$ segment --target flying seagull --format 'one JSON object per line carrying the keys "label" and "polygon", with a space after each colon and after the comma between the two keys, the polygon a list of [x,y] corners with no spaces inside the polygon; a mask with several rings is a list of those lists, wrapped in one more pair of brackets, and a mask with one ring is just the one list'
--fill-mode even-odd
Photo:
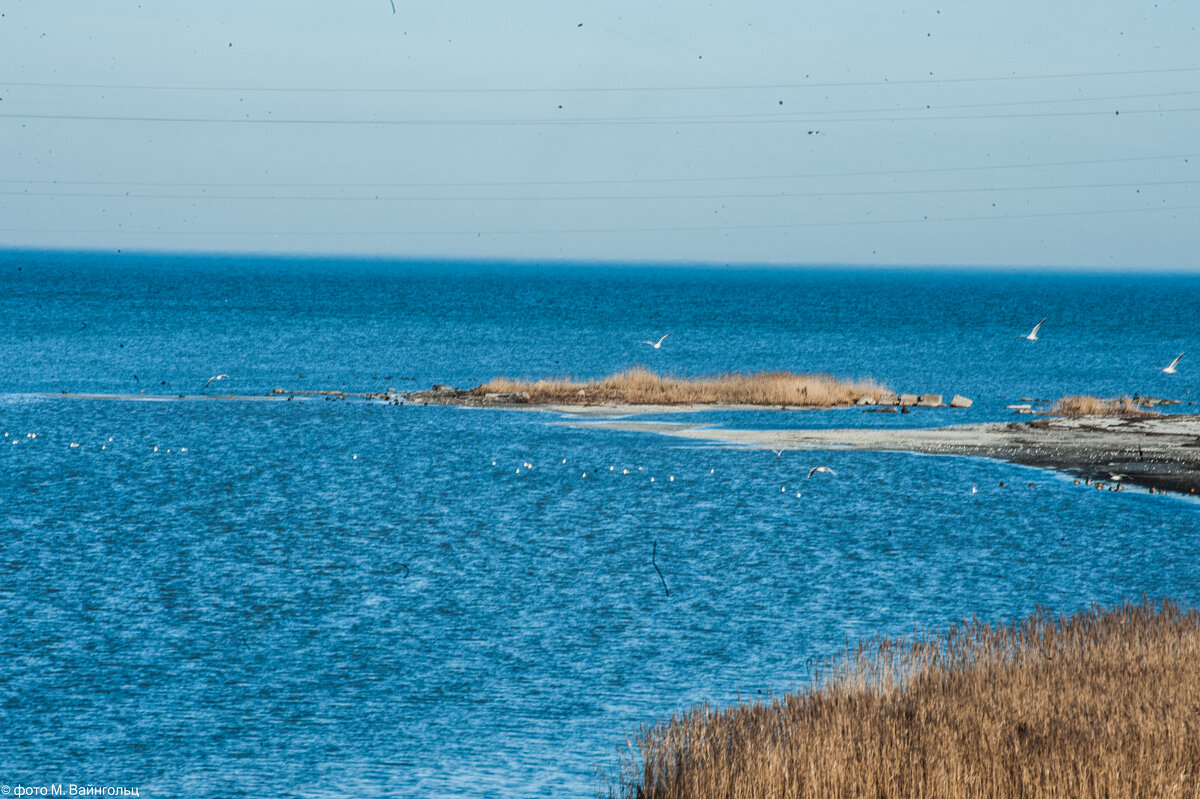
{"label": "flying seagull", "polygon": [[1177,370],[1176,368],[1185,353],[1180,353],[1169,365],[1161,370],[1163,373],[1170,374],[1175,374]]}
{"label": "flying seagull", "polygon": [[644,343],[650,345],[655,349],[660,349],[662,344],[664,340],[672,334],[670,332],[662,337],[656,342],[645,340],[641,343]]}
{"label": "flying seagull", "polygon": [[1038,341],[1038,332],[1046,320],[1046,318],[1044,318],[1036,324],[1028,335],[1020,336],[1030,341]]}
{"label": "flying seagull", "polygon": [[779,458],[782,455],[784,450],[780,449],[780,450],[771,449],[772,453],[773,451]]}
{"label": "flying seagull", "polygon": [[230,377],[225,374],[220,374],[212,377],[208,380],[204,386],[205,389],[213,382],[221,380]]}
{"label": "flying seagull", "polygon": [[821,466],[813,467],[808,474],[808,478],[812,477],[815,472],[828,473],[832,475],[836,476],[837,473],[831,468],[827,466]]}

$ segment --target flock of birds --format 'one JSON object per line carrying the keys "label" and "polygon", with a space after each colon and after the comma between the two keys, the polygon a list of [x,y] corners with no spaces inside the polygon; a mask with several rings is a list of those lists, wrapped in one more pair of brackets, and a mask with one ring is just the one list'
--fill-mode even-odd
{"label": "flock of birds", "polygon": [[[24,443],[34,443],[39,439],[39,434],[35,432],[27,433],[23,436],[6,431],[2,436],[11,445],[18,445]],[[166,454],[189,453],[189,447],[175,447],[162,450]],[[99,448],[101,450],[108,450],[110,446],[114,444],[115,438],[110,436],[106,440],[101,442]],[[68,449],[76,450],[85,448],[84,444],[71,440],[68,444]],[[160,453],[160,447],[156,445],[151,445],[151,453]],[[90,443],[87,448],[94,447]]]}
{"label": "flock of birds", "polygon": [[[490,465],[498,470],[510,470],[515,475],[532,472],[535,468],[534,463],[523,459],[514,469],[511,465],[502,464],[499,460],[492,460]],[[638,466],[632,469],[610,465],[606,471],[616,475],[627,476],[641,473],[645,476],[645,467]],[[811,479],[818,474],[826,474],[836,477],[837,473],[834,469],[826,465],[819,465],[810,468],[805,479]],[[595,478],[599,476],[594,472],[583,471],[579,474],[581,479]],[[675,474],[669,474],[665,481],[671,483],[676,482]],[[648,482],[653,483],[657,482],[659,478],[650,474]],[[781,487],[781,493],[787,493],[791,489],[786,484]],[[561,460],[560,466],[566,466],[569,462],[565,458]],[[712,475],[716,473],[715,468],[710,468],[708,474]],[[778,456],[782,455],[783,450],[773,450]],[[795,495],[798,499],[804,495],[800,492],[796,492]]]}
{"label": "flock of birds", "polygon": [[[39,434],[31,432],[22,436],[4,432],[3,437],[9,440],[12,445],[35,441]],[[836,477],[838,472],[826,465],[819,465],[809,469],[806,479],[810,479],[817,474],[827,474]],[[512,472],[517,475],[534,470],[534,464],[524,459]],[[620,475],[629,475],[646,471],[644,466],[633,469],[621,468]],[[167,448],[165,454],[188,453],[189,447]],[[100,449],[105,451],[114,441],[114,437],[108,437],[106,442],[101,444]],[[71,441],[68,446],[69,449],[79,449],[84,446],[78,442]],[[154,444],[150,450],[154,453],[160,453],[160,447]],[[671,473],[667,478],[667,482],[676,482],[676,477]],[[617,473],[617,466],[609,466],[607,471]],[[490,462],[493,467],[501,466],[497,459]],[[580,478],[589,478],[589,472],[583,471]],[[359,460],[359,455],[355,453],[351,455],[351,460]],[[651,474],[649,482],[656,482],[657,478]],[[567,465],[567,459],[561,459],[561,465]],[[778,456],[782,455],[783,450],[775,450]],[[715,469],[710,469],[709,474],[715,474]],[[788,491],[786,484],[781,490]],[[802,493],[796,493],[796,497],[801,497]]]}
{"label": "flock of birds", "polygon": [[[601,474],[610,473],[616,476],[636,476],[640,474],[644,480],[647,476],[649,483],[662,482],[653,475],[648,475],[645,467],[627,468],[609,465],[606,470],[600,469],[599,474],[594,471],[580,471],[580,479],[597,479]],[[523,459],[515,467],[510,463],[504,463],[499,460],[492,460],[491,465],[499,474],[527,475],[535,471],[535,463]],[[1109,475],[1109,483],[1089,479],[1083,480],[1075,479],[1074,484],[1078,486],[1082,484],[1099,489],[1119,492],[1124,490],[1122,481],[1127,475],[1114,473]],[[827,475],[838,478],[838,472],[828,465],[822,464],[809,468],[804,479],[809,480],[818,475]],[[780,489],[780,493],[795,492],[795,498],[802,498],[804,493],[796,490],[796,486],[784,483]],[[1005,481],[1000,481],[997,486],[1001,489],[1010,488],[1015,485]],[[978,486],[971,485],[968,492],[972,495],[976,495],[980,492]],[[673,483],[677,481],[675,474],[668,474],[666,482]],[[781,457],[785,450],[772,450],[777,457]],[[1037,482],[1028,482],[1027,487],[1032,489],[1037,487]],[[568,464],[568,460],[563,458],[559,465],[565,468]],[[705,476],[714,475],[717,470],[710,468]],[[688,482],[688,477],[682,477],[678,480]],[[1158,493],[1155,489],[1151,488],[1148,493]]]}
{"label": "flock of birds", "polygon": [[[1018,337],[1034,342],[1039,340],[1039,331],[1048,319],[1044,317],[1034,325],[1031,331],[1027,334],[1019,335]],[[1179,363],[1185,353],[1181,353],[1173,359],[1170,364],[1161,370],[1164,374],[1175,374]],[[646,344],[657,350],[662,348],[663,342],[673,333],[667,333],[656,341],[647,340],[643,340],[642,343]]]}

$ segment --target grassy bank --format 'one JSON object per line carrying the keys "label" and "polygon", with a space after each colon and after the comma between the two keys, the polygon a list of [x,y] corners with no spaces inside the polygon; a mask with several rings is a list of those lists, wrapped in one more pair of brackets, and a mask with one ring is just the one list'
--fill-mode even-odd
{"label": "grassy bank", "polygon": [[603,379],[580,382],[569,380],[539,380],[534,382],[497,378],[472,390],[472,394],[482,395],[493,394],[522,396],[523,401],[539,404],[619,404],[644,405],[734,404],[739,405],[830,407],[852,404],[863,397],[878,397],[892,392],[874,382],[842,380],[829,375],[797,374],[782,372],[767,372],[752,374],[728,374],[708,377],[682,378],[659,375],[642,368],[633,368]]}
{"label": "grassy bank", "polygon": [[699,707],[638,734],[612,795],[648,799],[730,797],[1190,797],[1200,794],[1200,615],[1169,603],[1144,603],[1089,611],[1058,620],[1042,612],[1012,626],[961,624],[940,635],[914,641],[875,640],[846,655],[814,680],[813,687],[766,704],[743,705],[722,711]]}
{"label": "grassy bank", "polygon": [[1135,400],[1127,396],[1111,399],[1105,399],[1093,396],[1080,395],[1076,396],[1065,396],[1056,401],[1051,410],[1051,414],[1066,416],[1080,416],[1099,415],[1103,416],[1140,414],[1147,413]]}

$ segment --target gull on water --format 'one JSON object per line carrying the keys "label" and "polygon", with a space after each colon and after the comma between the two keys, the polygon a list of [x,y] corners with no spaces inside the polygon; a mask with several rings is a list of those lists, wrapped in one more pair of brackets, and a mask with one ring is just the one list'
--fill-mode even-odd
{"label": "gull on water", "polygon": [[1044,318],[1035,325],[1029,334],[1020,337],[1030,341],[1038,341],[1038,332],[1046,320],[1046,318]]}
{"label": "gull on water", "polygon": [[1161,370],[1163,373],[1170,374],[1175,374],[1177,370],[1177,366],[1185,353],[1180,353],[1169,365]]}
{"label": "gull on water", "polygon": [[212,377],[211,376],[204,386],[205,389],[213,382],[222,380],[228,378],[229,376],[225,374],[219,374]]}
{"label": "gull on water", "polygon": [[828,473],[835,476],[838,474],[831,468],[825,465],[814,467],[808,472],[808,478],[811,478],[816,473]]}
{"label": "gull on water", "polygon": [[661,337],[657,342],[645,340],[641,343],[647,344],[651,346],[655,349],[660,349],[665,339],[671,335],[671,332]]}

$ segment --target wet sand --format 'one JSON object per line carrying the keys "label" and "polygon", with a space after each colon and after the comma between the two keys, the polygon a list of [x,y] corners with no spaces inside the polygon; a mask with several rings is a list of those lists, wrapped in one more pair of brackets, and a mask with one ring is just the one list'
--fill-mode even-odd
{"label": "wet sand", "polygon": [[979,424],[922,429],[742,430],[697,425],[629,420],[570,422],[572,426],[655,433],[675,437],[763,448],[802,450],[843,449],[914,452],[924,454],[987,457],[1030,466],[1054,469],[1111,486],[1119,482],[1189,494],[1200,494],[1200,415],[1148,415],[1114,417],[1044,418],[1023,422]]}

